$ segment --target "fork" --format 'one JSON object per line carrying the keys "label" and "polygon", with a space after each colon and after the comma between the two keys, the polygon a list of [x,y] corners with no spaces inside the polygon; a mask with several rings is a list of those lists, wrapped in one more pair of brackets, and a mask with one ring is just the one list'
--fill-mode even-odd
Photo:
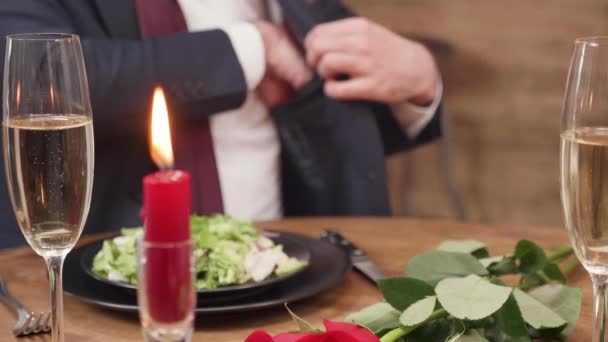
{"label": "fork", "polygon": [[45,313],[41,312],[39,314],[29,311],[9,293],[4,279],[0,276],[0,300],[16,310],[18,314],[18,319],[12,331],[14,336],[19,337],[42,333],[48,333],[51,329],[49,325],[50,317],[50,312]]}

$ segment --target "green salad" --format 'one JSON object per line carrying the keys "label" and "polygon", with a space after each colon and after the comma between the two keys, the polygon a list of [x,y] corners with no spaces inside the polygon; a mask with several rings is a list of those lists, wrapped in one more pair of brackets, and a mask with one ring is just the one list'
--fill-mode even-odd
{"label": "green salad", "polygon": [[[239,221],[229,217],[220,215],[212,216],[191,216],[191,222],[192,240],[194,245],[196,280],[195,286],[199,289],[209,289],[251,282],[259,282],[272,277],[280,277],[297,271],[306,266],[307,262],[284,254],[282,245],[276,244],[270,239],[259,233],[250,222]],[[143,227],[121,229],[121,235],[103,242],[103,247],[94,258],[92,269],[95,273],[111,281],[127,283],[133,285],[137,285],[137,264],[136,259],[137,241],[143,234]]]}

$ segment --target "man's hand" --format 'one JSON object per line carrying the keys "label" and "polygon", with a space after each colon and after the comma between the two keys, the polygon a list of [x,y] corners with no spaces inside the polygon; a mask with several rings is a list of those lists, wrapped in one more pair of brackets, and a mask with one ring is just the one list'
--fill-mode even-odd
{"label": "man's hand", "polygon": [[258,93],[264,102],[270,107],[272,107],[287,101],[293,92],[300,89],[312,79],[312,73],[304,59],[300,54],[283,29],[270,23],[263,21],[254,22],[254,23],[261,35],[265,47],[266,63],[266,73],[257,90]]}
{"label": "man's hand", "polygon": [[[385,28],[364,18],[351,18],[319,25],[309,33],[305,40],[307,62],[316,69],[326,81],[325,92],[330,97],[347,100],[368,100],[391,104],[407,101],[420,105],[427,105],[433,101],[438,74],[433,58],[426,48],[420,44],[401,37]],[[346,75],[348,80],[338,80]]]}

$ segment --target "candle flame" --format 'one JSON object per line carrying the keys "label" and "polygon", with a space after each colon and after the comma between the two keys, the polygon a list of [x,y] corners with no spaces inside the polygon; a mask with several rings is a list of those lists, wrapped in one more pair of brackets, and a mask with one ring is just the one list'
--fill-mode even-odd
{"label": "candle flame", "polygon": [[49,91],[51,104],[51,107],[54,112],[55,109],[55,99],[53,83],[51,82]]}
{"label": "candle flame", "polygon": [[21,82],[19,81],[17,85],[16,92],[16,105],[17,109],[19,109],[21,100]]}
{"label": "candle flame", "polygon": [[157,87],[154,92],[152,108],[150,138],[150,151],[152,159],[157,166],[161,169],[169,169],[173,167],[174,161],[171,139],[171,133],[168,112],[165,97],[163,91],[160,87]]}

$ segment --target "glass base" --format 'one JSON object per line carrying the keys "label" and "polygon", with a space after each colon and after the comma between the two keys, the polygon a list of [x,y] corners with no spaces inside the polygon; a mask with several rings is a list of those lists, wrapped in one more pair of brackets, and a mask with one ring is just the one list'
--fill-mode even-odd
{"label": "glass base", "polygon": [[192,327],[185,326],[182,324],[178,324],[174,325],[166,325],[153,327],[143,328],[144,342],[190,342],[192,339],[193,330]]}

